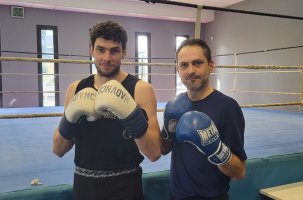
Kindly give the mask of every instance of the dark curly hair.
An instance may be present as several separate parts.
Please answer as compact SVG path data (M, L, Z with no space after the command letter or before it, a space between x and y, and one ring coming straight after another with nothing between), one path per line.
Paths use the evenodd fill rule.
M108 21L104 22L98 23L93 27L91 28L90 33L90 41L93 48L96 40L96 39L100 37L105 39L108 40L114 40L112 41L118 42L122 44L122 50L125 50L126 48L127 43L128 39L127 37L127 33L124 28L117 23L113 21Z

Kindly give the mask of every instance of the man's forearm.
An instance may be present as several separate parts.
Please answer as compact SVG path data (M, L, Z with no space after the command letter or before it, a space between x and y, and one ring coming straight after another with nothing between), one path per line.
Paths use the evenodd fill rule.
M238 180L244 178L245 174L245 170L246 162L242 160L238 159L240 158L234 154L233 153L229 162L223 165L219 166L220 171L229 177L234 180Z

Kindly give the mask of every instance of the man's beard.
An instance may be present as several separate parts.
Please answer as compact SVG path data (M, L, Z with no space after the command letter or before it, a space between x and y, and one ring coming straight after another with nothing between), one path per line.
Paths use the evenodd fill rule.
M202 78L204 79L198 78L200 79L190 80L182 80L182 82L186 87L188 90L193 91L199 91L203 90L206 86L208 81L208 78Z
M99 75L106 77L113 77L117 75L120 70L120 66L115 66L117 67L113 68L113 70L109 71L103 71L97 67L96 68Z

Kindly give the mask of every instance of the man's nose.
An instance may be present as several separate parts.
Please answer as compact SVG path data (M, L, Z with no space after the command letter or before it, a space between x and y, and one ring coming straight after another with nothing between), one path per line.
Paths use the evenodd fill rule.
M189 64L188 69L187 67L188 73L195 73L195 67L191 64Z
M106 50L103 55L103 60L110 60L111 54L109 50Z

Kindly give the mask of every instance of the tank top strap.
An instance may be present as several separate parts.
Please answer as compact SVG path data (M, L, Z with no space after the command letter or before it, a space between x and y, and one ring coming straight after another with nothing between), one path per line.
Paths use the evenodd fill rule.
M138 78L130 74L128 74L124 80L123 80L121 84L126 88L131 95L133 98L134 96L135 91L135 87L136 83L140 80ZM94 86L94 75L90 75L89 77L82 79L78 84L75 93L76 93L83 89L87 87L91 87L95 89L97 89Z
M121 84L125 87L132 97L134 98L135 88L135 86L139 80L137 77L130 74L128 74L126 78L123 80Z
M95 89L94 84L94 75L90 75L89 77L83 79L78 83L75 93L76 93L83 89L87 87L90 87Z

